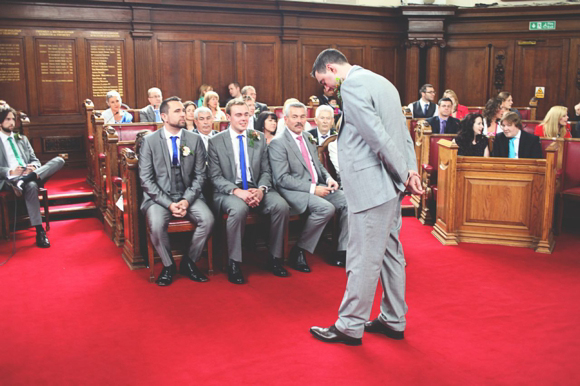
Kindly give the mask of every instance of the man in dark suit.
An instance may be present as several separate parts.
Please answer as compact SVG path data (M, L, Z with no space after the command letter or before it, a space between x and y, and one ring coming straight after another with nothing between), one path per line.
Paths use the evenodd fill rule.
M451 116L453 104L452 100L449 98L443 98L438 101L438 113L437 115L427 119L427 121L430 125L432 129L432 134L457 134L459 127L459 120Z
M235 284L244 284L244 279L240 265L242 261L242 241L249 212L254 210L263 215L269 215L270 224L269 229L269 267L275 276L284 277L289 275L283 266L283 249L284 231L288 225L289 207L282 197L273 189L270 166L268 159L268 146L263 133L247 129L249 119L251 119L249 108L242 99L233 99L226 106L226 115L231 124L228 129L209 139L209 175L214 188L213 204L219 215L227 213L226 229L227 245L229 261L228 266L228 280Z
M179 273L197 282L204 282L208 280L195 264L200 258L204 246L212 230L214 218L201 192L206 178L206 151L200 136L185 130L185 110L179 97L171 97L161 103L160 111L165 127L145 137L139 154L139 176L143 192L142 210L150 227L152 242L163 263L164 267L157 280L157 285L166 286L171 285L176 269L172 256L167 227L173 217L184 218L197 225L192 237L188 255L183 257L180 267Z
M519 158L535 158L539 159L544 158L539 137L524 131L521 121L518 114L510 111L504 114L501 121L503 132L498 134L495 139L491 156L494 157Z
M36 229L36 243L38 247L45 248L50 247L50 243L42 226L42 219L40 213L40 206L38 190L51 176L63 167L65 161L60 157L56 157L41 166L27 137L13 132L15 127L17 112L6 105L0 108L0 190L12 189L17 197L24 195L25 203L31 223Z
M436 94L434 88L431 84L425 84L419 90L421 97L419 100L412 103L407 106L411 110L413 118L429 118L438 115L437 109L438 111L437 105L433 102Z
M241 93L240 84L236 81L234 82L233 82L228 85L228 89L230 96L230 97L225 100L225 104L227 104L230 100L241 97Z
M242 97L250 96L255 102L255 116L258 116L261 112L268 111L268 107L266 104L258 102L257 101L256 97L257 97L255 88L250 85L248 85L243 87L241 91Z
M162 102L162 94L160 88L153 87L148 90L148 100L151 104L140 110L140 122L162 122L162 121L159 109Z
M329 105L323 105L316 108L315 120L318 126L308 132L314 137L320 147L326 139L332 135L336 135L337 131L333 128L334 118L334 112L333 108Z

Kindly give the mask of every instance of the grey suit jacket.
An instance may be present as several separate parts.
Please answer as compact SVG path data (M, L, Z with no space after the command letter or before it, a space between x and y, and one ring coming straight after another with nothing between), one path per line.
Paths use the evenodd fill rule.
M215 135L209 139L208 154L209 176L214 187L214 201L219 208L221 203L221 199L220 195L229 195L232 191L238 187L235 183L237 174L234 149L233 148L229 128ZM247 153L252 181L257 187L266 186L268 190L272 188L272 182L270 166L268 159L268 146L263 133L253 130L247 130ZM250 136L258 134L259 139L253 139L253 146L250 140Z
M149 105L141 109L139 114L140 116L140 122L156 122L155 111L152 105Z
M310 172L306 163L288 128L285 128L284 133L276 137L270 142L269 149L270 162L275 186L280 194L284 197L293 210L302 213L306 211L309 199L312 182ZM317 145L310 143L315 140L310 133L303 131L302 134L306 146L312 158L315 169L318 176L318 185L326 185L326 182L330 175L320 162L317 151Z
M338 143L338 156L345 196L350 210L356 213L378 206L396 197L398 191L404 191L407 178L410 170L417 170L416 160L412 140L408 131L405 118L400 108L401 104L398 92L391 82L379 75L355 65L340 88L343 102L343 127L339 130Z
M25 164L31 164L39 168L41 165L40 161L38 160L30 143L26 136L18 134L19 138L15 138L15 143L22 159ZM6 178L7 180L7 175L10 169L7 156L2 142L0 142L0 190L2 190L5 184Z
M146 136L140 149L139 160L139 175L143 192L143 201L140 208L144 213L154 202L166 208L173 202L170 195L171 191L171 157L166 143L165 130L161 129ZM202 194L202 189L207 173L206 159L207 155L202 139L199 135L182 129L180 148L187 146L191 152L190 156L180 156L182 176L184 183L187 188L183 195L190 205Z

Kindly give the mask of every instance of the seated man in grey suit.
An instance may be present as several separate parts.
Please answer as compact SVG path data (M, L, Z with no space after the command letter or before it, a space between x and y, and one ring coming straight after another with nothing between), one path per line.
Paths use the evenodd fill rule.
M13 132L16 124L17 112L6 105L0 108L0 122L1 126L0 135L0 190L13 189L16 196L21 197L24 191L25 203L31 223L36 229L36 243L38 247L45 248L50 247L50 243L42 226L38 190L51 176L62 168L64 164L63 158L59 157L54 158L42 166L35 153L27 137Z
M160 88L153 87L148 90L148 99L151 104L147 106L140 110L140 122L162 122L160 111L160 105L162 102L162 94Z
M196 109L194 113L194 120L196 127L193 131L201 136L206 150L208 150L209 138L219 133L213 129L213 125L214 121L212 111L207 107L202 106Z
M245 102L240 98L229 101L226 107L226 115L231 124L228 129L209 139L209 175L214 188L214 205L219 214L228 214L226 229L229 261L228 268L228 280L235 284L244 284L244 279L240 266L242 259L242 240L249 210L256 210L259 214L270 215L269 266L275 276L285 277L289 275L282 265L283 259L283 245L284 231L288 224L289 206L272 187L271 173L268 158L268 147L264 134L254 130L247 130L248 122L252 118Z
M203 282L209 280L197 267L195 262L199 260L205 244L212 230L214 218L202 195L202 188L206 177L207 169L206 162L207 154L200 135L185 130L185 110L179 97L171 97L161 102L160 111L164 124L163 128L145 137L139 154L139 175L143 192L143 200L141 207L150 228L152 242L163 263L164 267L156 282L161 286L171 285L176 270L171 251L167 227L172 218L186 218L197 226L192 237L188 255L183 257L179 272L194 281Z
M340 232L338 243L338 251L333 262L336 266L345 266L346 250L348 239L347 204L343 193L338 184L330 175L320 162L317 155L316 141L308 132L304 132L307 111L305 105L299 102L292 102L285 107L285 117L286 129L272 140L269 147L270 162L276 187L290 205L293 211L300 214L308 212L308 218L299 240L290 253L289 260L294 269L304 272L310 272L310 268L306 261L304 251L313 253L326 224L331 220L336 211L339 211Z

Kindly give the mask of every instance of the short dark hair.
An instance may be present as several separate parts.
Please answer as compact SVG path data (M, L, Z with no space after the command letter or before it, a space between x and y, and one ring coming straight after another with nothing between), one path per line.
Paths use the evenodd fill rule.
M169 109L168 104L172 101L177 101L181 102L181 99L175 95L164 100L163 101L160 106L160 113L163 114L167 114Z
M0 108L0 124L4 122L7 117L9 113L13 113L15 120L18 116L16 110L8 106L9 107L3 106L5 107Z
M259 114L257 120L255 127L255 130L263 132L265 131L264 128L265 121L270 117L272 117L276 122L278 121L278 117L277 116L274 112L268 111L264 111ZM273 133L276 134L276 131Z
M233 84L235 87L240 88L240 84L236 81L232 82L231 81L228 85L229 88L229 85Z
M429 88L429 87L434 89L433 85L429 84L425 84L420 88L419 92L421 93L425 93L427 92L427 88Z
M315 77L316 72L322 74L326 73L326 68L327 64L343 64L348 63L346 56L341 52L335 49L329 48L321 52L317 57L312 67L311 76Z
M232 99L226 104L225 111L227 115L231 115L231 107L234 106L247 106L245 102L242 98L235 98L233 99Z
M439 98L438 105L439 106L440 106L442 102L450 102L453 106L453 100L452 102L451 98L445 97L440 99Z

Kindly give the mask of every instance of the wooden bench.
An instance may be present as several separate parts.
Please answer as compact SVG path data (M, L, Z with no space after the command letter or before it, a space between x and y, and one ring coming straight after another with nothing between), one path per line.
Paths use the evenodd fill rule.
M567 201L580 201L580 138L567 138L563 140L562 163L561 165L562 175L558 191L559 205L558 204L557 227L558 233L561 233L562 223L564 215L564 206Z

